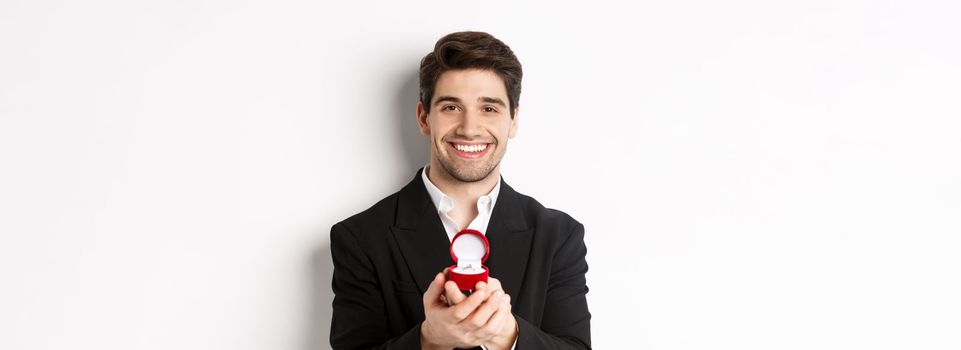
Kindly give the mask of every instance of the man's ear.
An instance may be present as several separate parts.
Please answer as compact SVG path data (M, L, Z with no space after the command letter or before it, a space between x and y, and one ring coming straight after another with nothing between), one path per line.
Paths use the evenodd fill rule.
M418 102L416 109L416 115L420 130L422 135L429 136L430 134L430 128L428 124L428 112L425 108L422 102Z
M508 136L510 140L514 138L517 131L518 126L519 112L519 107L515 107Z

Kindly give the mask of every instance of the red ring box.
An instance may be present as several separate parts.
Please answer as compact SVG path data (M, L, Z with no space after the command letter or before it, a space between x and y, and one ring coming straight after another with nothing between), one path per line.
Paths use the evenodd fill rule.
M471 229L465 229L456 234L453 238L451 243L450 252L451 256L455 263L448 269L448 279L454 281L460 290L465 291L473 291L477 282L488 282L489 272L487 267L483 265L489 255L489 243L485 236L481 232Z

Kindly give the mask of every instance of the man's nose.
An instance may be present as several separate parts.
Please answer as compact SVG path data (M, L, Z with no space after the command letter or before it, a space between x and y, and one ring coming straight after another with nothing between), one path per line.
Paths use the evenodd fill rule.
M481 135L483 130L481 116L479 112L469 110L461 115L462 119L457 131L463 136L472 137Z

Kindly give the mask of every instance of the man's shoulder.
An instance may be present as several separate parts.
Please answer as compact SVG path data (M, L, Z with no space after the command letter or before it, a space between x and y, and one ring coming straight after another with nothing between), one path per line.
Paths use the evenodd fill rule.
M567 213L563 211L545 206L532 197L515 191L516 197L519 205L527 217L527 222L532 225L537 229L552 232L569 232L582 224Z
M367 228L388 226L393 222L393 218L396 210L399 193L398 191L378 201L368 208L344 219L334 225L335 230L339 227L343 228L351 232L361 233L362 232L373 232Z

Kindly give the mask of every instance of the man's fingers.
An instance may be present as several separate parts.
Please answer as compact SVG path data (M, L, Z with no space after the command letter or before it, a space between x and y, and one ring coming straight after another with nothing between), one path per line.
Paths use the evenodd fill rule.
M486 290L475 290L472 294L462 301L451 307L454 317L459 321L468 317L480 305L489 297L489 292Z
M443 285L447 299L450 306L458 304L468 297L462 293L454 281L448 281Z
M487 323L483 325L479 331L480 334L487 336L493 336L501 333L503 330L509 319L513 317L510 306L509 297L505 294L501 301L500 306L489 319Z
M501 290L497 290L488 297L486 301L482 304L466 319L463 322L468 324L472 328L479 328L487 324L491 317L497 310L503 306L506 295Z
M487 282L477 282L475 286L475 290L486 290L488 293L488 295L493 295L493 293L497 291L502 289L500 282L494 278L489 278Z
M501 284L499 280L495 278L491 277L489 277L487 282L486 283L486 288L487 288L492 292L497 290L501 290L503 289Z
M475 285L474 290L481 290L488 289L488 285L487 282L482 281L478 281Z

